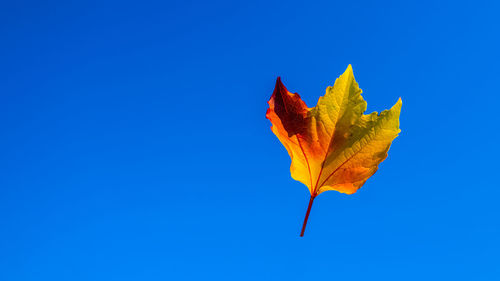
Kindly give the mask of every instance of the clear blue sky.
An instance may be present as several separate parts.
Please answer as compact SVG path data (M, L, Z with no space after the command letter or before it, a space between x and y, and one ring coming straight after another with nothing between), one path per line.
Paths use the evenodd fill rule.
M330 1L307 3L303 1L219 1L129 2L118 1L42 2L4 1L0 7L0 280L75 280L434 280L500 280L500 248L499 119L500 7L497 1L372 1ZM355 196L327 191L315 200L304 239L298 235L309 198L307 187L290 179L288 154L272 133L265 112L278 74L290 91L298 92L311 107L350 63L371 111L389 108L402 96L401 132L379 170Z

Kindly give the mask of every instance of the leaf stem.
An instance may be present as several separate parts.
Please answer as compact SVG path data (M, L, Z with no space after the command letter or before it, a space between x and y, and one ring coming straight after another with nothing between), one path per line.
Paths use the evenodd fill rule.
M304 234L308 219L310 213L314 198L316 197L312 196L311 195L308 206L304 220L300 236L301 238L302 236L303 238Z

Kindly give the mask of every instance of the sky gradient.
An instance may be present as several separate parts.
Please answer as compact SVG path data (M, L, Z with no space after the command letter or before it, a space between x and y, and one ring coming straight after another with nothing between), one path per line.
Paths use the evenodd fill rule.
M0 6L0 249L0 280L75 280L386 280L500 280L500 187L497 169L500 139L498 106L500 6L497 1L282 1L157 1L68 1L56 2L4 1ZM401 133L378 170L354 196L327 191L316 198L303 239L298 237L309 198L308 188L290 178L288 154L271 131L265 113L277 76L312 107L350 63L371 113L389 108L402 97Z

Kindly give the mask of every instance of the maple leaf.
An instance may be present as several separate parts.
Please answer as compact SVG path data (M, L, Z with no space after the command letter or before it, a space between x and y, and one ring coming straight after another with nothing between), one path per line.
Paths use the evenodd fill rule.
M362 92L354 78L351 64L346 70L335 82L334 86L327 87L325 96L319 98L317 105L313 108L308 108L297 93L289 92L278 77L274 91L268 103L269 107L265 116L273 123L271 129L287 150L292 160L290 169L292 178L305 184L308 188L311 194L300 237L303 236L313 201L321 193L328 190L335 190L342 193L353 194L376 172L380 163L387 157L387 153L393 140L399 135L399 118L402 102L400 98L391 109L378 114L374 112L367 115L363 115L368 105L361 95Z

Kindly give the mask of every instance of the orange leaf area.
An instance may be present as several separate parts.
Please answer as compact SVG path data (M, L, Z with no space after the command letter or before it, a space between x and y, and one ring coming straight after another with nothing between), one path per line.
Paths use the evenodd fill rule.
M334 87L328 87L324 96L320 97L316 106L309 109L297 93L290 93L278 77L275 88L270 100L266 116L272 123L271 129L287 150L291 158L291 175L294 179L303 183L309 188L312 198L327 190L334 190L348 194L353 194L376 172L380 163L387 157L387 153L392 142L399 134L399 118L402 102L400 98L391 109L379 113L375 112L365 115L367 104L361 95L362 92L354 78L351 64L347 69L335 82Z

